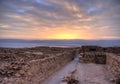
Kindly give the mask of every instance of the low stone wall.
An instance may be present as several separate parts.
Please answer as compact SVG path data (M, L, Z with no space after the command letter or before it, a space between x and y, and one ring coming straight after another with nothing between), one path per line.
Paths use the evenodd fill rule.
M86 52L80 55L83 57L80 58L80 62L85 63L93 63L102 64L106 64L106 54L103 52Z
M120 56L118 56L114 54L108 54L107 52L107 64L108 70L115 81L116 80L118 82L119 80L119 83L117 83L115 84L120 84L120 60Z
M4 84L41 84L41 81L45 80L48 77L64 66L66 64L73 59L75 52L73 51L66 51L62 53L51 54L51 56L43 59L36 59L26 62L28 63L24 65L26 66L21 67L23 68L17 72L14 76L10 77L6 77L3 79L2 80L1 84L3 83Z
M107 50L105 51L109 53L113 53L119 55L120 55L120 47L109 47L105 48Z
M83 52L103 52L104 50L105 49L99 46L81 46L81 50L80 48L81 52L85 53Z
M82 53L80 58L80 62L83 63L88 63L95 62L95 55L92 54L94 53Z

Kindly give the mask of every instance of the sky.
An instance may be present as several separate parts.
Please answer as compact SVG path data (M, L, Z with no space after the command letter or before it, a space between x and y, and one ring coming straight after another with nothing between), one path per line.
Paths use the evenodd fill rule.
M119 35L120 29L120 0L0 0L0 38L2 39L6 38L13 39L120 39L120 33Z

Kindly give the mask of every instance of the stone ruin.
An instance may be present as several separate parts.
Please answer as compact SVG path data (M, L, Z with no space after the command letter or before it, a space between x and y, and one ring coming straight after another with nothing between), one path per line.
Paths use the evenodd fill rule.
M106 64L108 68L109 73L110 72L113 79L110 80L117 82L116 83L116 84L120 84L120 59L120 47L107 47L91 46L81 46L83 47L72 48L68 48L50 47L44 47L26 48L0 48L0 84L39 84L54 73L60 69L74 58L75 54L81 54L80 61L82 63L93 63L102 64ZM74 82L72 79L70 82Z
M81 54L80 61L82 63L91 63L102 64L106 64L107 66L107 68L112 78L111 81L113 81L117 83L115 84L120 84L120 47L106 47L102 48L104 47L94 46L82 46L80 49L80 56Z
M67 49L67 48L47 47L38 47L34 48L22 48L18 49L12 48L0 48L0 84L35 84L39 84L48 77L61 68L70 61L72 60L75 54L75 49L71 48Z

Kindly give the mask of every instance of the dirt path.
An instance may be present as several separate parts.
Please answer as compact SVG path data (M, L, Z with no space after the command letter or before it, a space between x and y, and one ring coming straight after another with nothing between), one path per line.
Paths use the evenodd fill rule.
M67 75L72 71L74 70L76 65L77 65L78 61L76 58L75 60L74 60L67 65L59 71L49 78L44 82L41 84L60 84L61 81L63 77Z
M61 80L70 73L74 70L75 70L76 67L77 71L75 74L75 75L78 79L80 82L80 84L111 84L108 80L108 78L107 80L108 75L107 71L105 67L106 67L105 65L93 64L94 63L86 64L79 63L79 59L77 58L76 58L75 59L59 71L52 76L50 77L44 82L41 84L60 84Z

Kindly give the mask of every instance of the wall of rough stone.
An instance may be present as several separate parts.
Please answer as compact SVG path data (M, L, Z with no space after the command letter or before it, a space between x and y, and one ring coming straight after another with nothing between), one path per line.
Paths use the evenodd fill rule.
M94 53L82 53L81 55L80 62L83 63L90 63L95 62L95 55L93 56Z
M91 63L104 64L106 63L106 57L104 48L103 48L99 46L82 46L80 49L81 59L80 57L80 62L85 63Z
M18 70L20 71L16 73L15 76L2 79L4 80L4 84L10 84L8 83L13 84L41 84L41 81L45 80L48 77L54 73L61 68L70 61L72 60L75 54L75 52L73 51L66 51L62 53L50 54L52 56L42 59L36 59L26 62L28 63L24 65L26 66L23 66L21 70Z
M114 54L107 54L107 67L108 67L108 70L109 71L111 76L113 77L114 80L116 80L117 82L119 81L119 83L118 84L120 84L120 56L118 56ZM117 83L116 84L117 84Z
M80 53L89 52L105 52L112 53L120 55L120 47L107 47L93 46L82 46L78 49L80 49Z
M81 52L85 53L83 52L103 52L104 50L105 49L99 46L81 46L81 50L80 48Z
M80 62L85 63L93 63L102 64L106 64L106 54L102 52L86 52L81 54L82 57L80 58Z
M105 50L106 48L106 52L110 53L114 53L115 54L120 55L120 47L106 47Z

